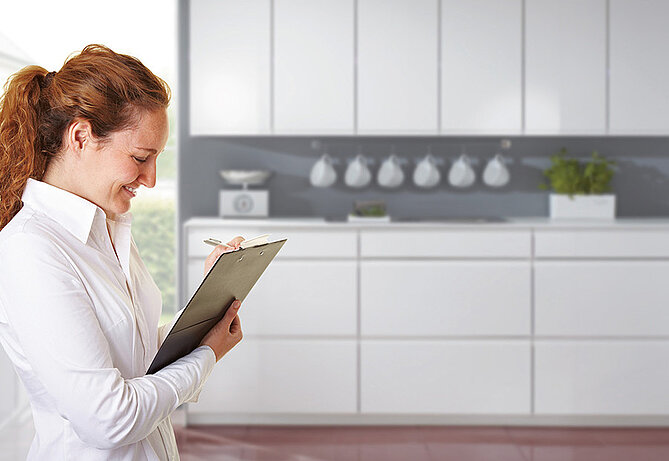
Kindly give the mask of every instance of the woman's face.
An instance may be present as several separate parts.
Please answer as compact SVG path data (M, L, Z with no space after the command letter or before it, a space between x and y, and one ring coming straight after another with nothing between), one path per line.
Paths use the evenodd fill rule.
M153 112L143 112L135 127L111 134L105 144L91 143L92 155L84 155L84 169L89 177L84 183L86 188L84 192L86 198L102 208L109 217L127 212L130 208L132 199L140 186L151 188L155 186L156 178L156 157L164 150L169 134L169 124L166 110L161 109Z

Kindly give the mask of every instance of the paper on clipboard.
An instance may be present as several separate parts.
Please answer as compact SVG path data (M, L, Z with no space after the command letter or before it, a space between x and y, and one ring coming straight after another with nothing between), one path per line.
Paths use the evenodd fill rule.
M173 321L170 330L146 373L152 374L169 364L193 351L200 343L206 334L222 317L235 299L243 301L287 240L283 239L275 242L260 244L221 254L204 278L200 285L178 317Z

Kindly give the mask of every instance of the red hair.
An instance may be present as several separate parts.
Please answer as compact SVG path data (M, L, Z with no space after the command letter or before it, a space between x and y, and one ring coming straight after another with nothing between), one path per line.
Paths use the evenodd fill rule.
M4 86L4 93L0 98L0 231L22 207L21 196L29 177L41 180L50 161L61 154L65 132L72 121L76 118L84 119L90 122L93 134L102 144L112 133L133 127L142 112L168 108L170 97L170 89L166 82L155 75L136 58L115 52L103 45L92 44L87 46L79 53L69 57L57 73L49 73L41 66L27 66L10 76Z

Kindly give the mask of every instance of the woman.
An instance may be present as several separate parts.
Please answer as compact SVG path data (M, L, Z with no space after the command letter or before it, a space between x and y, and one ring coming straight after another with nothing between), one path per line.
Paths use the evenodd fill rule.
M57 73L33 65L22 69L8 80L0 104L0 340L24 385L30 400L36 433L27 459L54 460L165 460L179 459L169 415L180 405L196 398L216 362L242 339L238 300L193 352L152 375L144 375L168 329L157 327L162 305L160 293L142 261L130 233L130 203L139 187L154 187L156 179L156 159L168 140L167 108L170 96L168 85L136 59L99 45L89 45L79 54L69 58ZM217 246L205 261L205 274L226 247ZM239 236L228 244L236 248L243 239Z

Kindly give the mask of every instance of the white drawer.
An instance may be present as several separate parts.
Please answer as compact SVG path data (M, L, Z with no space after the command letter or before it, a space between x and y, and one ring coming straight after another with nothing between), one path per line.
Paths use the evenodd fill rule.
M189 404L188 413L355 413L357 402L357 348L355 340L328 341L318 340L253 340L245 338L218 363L203 388L197 404Z
M572 335L595 336L639 335L669 335L669 310L667 306L669 299L669 262L659 261L544 261L535 263L535 334L540 335Z
M661 230L635 230L536 230L535 235L535 257L540 258L585 258L589 257L606 258L645 257L669 257L669 229Z
M185 227L186 251L189 257L207 257L214 248L202 241L211 237L226 242L239 235L245 238L251 238L265 234L270 234L269 241L288 239L276 258L288 258L292 257L309 258L335 257L340 258L357 258L357 235L354 229L337 231L333 230L306 230L298 229L247 227L235 229L228 227L219 227L214 226L210 227Z
M363 335L389 335L398 336L435 335L530 335L531 270L529 262L453 261L362 261L361 266L361 331Z
M535 341L535 410L536 414L573 415L666 415L669 411L669 400L666 395L669 384L669 341Z
M319 261L279 260L271 263L244 301L240 312L244 333L250 335L355 335L357 331L357 266L355 261ZM191 258L188 263L187 301L201 283L203 276L204 260Z
M529 341L361 341L361 409L363 413L446 414L530 414L530 345Z
M481 230L477 229L461 230L442 230L437 229L412 231L402 230L361 230L360 252L362 257L385 257L470 258L529 258L531 254L531 230Z

